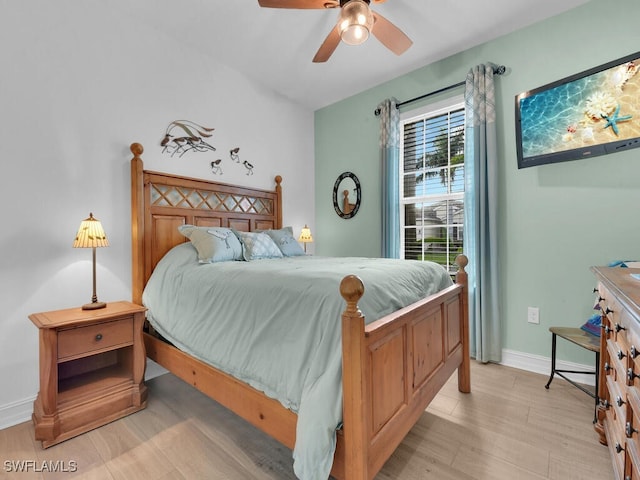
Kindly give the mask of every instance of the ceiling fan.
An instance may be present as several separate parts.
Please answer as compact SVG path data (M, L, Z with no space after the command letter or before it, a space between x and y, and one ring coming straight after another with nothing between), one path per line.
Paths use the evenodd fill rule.
M258 0L260 7L294 9L323 9L340 7L341 11L337 23L321 45L313 59L314 63L326 62L335 50L342 39L346 44L357 45L365 42L371 33L385 46L397 55L404 53L413 43L405 33L380 14L372 11L369 5L371 0ZM382 3L387 0L373 0L374 3Z

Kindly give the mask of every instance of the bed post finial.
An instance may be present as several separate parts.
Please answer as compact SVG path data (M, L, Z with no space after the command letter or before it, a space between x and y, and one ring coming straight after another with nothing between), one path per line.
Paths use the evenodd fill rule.
M468 259L466 255L462 254L460 254L455 259L455 263L458 265L459 269L459 273L462 273L466 277L467 273L464 268L468 265Z
M139 143L132 143L130 146L130 150L133 154L135 158L137 158L142 154L144 150L142 145Z
M347 303L347 307L346 312L353 313L358 312L358 302L364 293L364 286L360 278L355 275L349 275L344 277L340 284L340 293Z

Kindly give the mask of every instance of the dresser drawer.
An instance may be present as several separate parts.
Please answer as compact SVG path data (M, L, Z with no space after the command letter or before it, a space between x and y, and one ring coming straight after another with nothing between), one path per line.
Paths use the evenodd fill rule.
M625 450L626 444L623 431L617 428L615 420L612 417L610 411L607 411L604 426L607 442L609 446L611 459L613 464L614 476L615 480L623 480L625 467Z
M133 343L133 318L125 318L125 319L81 327L68 329L59 331L58 336L58 361L64 361L82 357L97 351L105 351L114 348Z
M634 439L628 439L627 442L627 452L626 458L627 464L625 470L630 473L624 478L631 480L640 480L640 459L639 448L638 442Z
M626 413L627 409L626 405L627 401L626 387L621 389L611 376L607 376L607 389L609 393L609 405L607 409L608 419L612 427L616 429L616 431L624 431L625 425L627 418Z
M621 304L615 296L603 285L599 284L598 288L599 296L599 304L602 314L606 316L610 323L610 327L617 332L616 325L621 323L620 315L623 308Z
M626 392L626 390L628 379L627 361L626 360L627 350L617 342L611 340L607 340L607 353L608 361L605 367L606 378L612 380L616 383L618 391L622 393ZM621 351L626 356L621 359L619 355Z

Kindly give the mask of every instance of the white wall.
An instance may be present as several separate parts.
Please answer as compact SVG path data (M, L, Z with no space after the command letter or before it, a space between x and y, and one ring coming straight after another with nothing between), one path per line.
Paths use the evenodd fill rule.
M71 248L78 225L91 212L103 222L111 247L98 250L98 296L103 302L131 298L129 160L131 142L143 143L145 168L271 189L275 174L283 175L284 222L298 231L305 223L314 224L313 141L313 113L291 103L215 60L215 50L224 46L210 45L210 54L199 53L159 31L114 13L111 2L60 0L27 0L5 3L0 21L0 198L4 206L0 234L0 428L29 419L38 384L38 330L28 319L29 313L78 306L91 300L91 251ZM159 143L169 122L186 118L216 129L210 142L218 151L214 153L192 153L180 158L163 155ZM254 176L247 176L241 166L228 162L228 150L239 145L241 157L254 164ZM223 158L223 176L212 175L208 162Z

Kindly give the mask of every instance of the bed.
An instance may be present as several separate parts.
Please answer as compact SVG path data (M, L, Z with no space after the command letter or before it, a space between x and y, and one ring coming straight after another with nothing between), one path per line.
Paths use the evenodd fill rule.
M359 276L348 274L335 284L335 295L344 309L335 321L341 340L340 364L342 419L334 433L335 449L330 466L331 475L338 479L359 480L373 478L393 452L450 376L457 370L459 391L470 392L465 256L460 256L456 261L459 267L456 282L372 321L367 321L361 310L370 308L363 299L366 286ZM172 271L164 265L175 251L188 252L181 246L189 241L177 228L188 225L211 228L228 227L241 232L282 229L282 180L278 175L274 191L243 187L143 170L142 145L134 143L131 147L132 280L133 302L143 305L143 295L156 267ZM150 327L144 334L147 356L294 451L295 456L299 419L297 406L286 406L269 393L214 366L182 345L168 342ZM326 307L298 313L298 321L305 321L335 309ZM290 261L298 268L299 263L322 263L308 257ZM270 260L261 260L254 265L265 266ZM323 474L317 477L305 473L304 478L322 478Z

